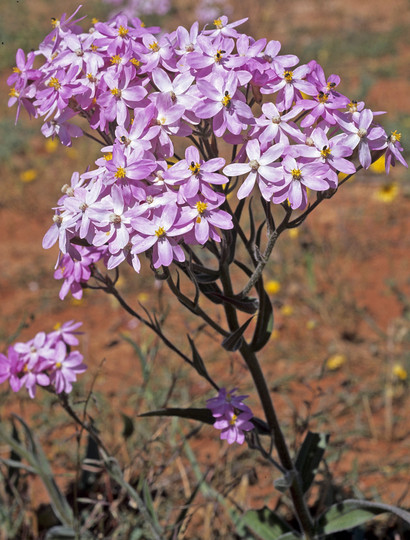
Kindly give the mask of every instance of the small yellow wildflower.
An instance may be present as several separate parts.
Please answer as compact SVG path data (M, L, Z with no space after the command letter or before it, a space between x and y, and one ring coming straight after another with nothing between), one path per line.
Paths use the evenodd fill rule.
M273 295L277 294L280 290L281 289L281 285L279 281L275 280L269 280L268 282L267 280L265 287L266 291L269 295Z
M281 307L281 310L280 310L283 316L291 316L293 313L293 307L287 304L286 304Z
M408 376L407 370L401 365L401 364L397 363L393 366L392 371L394 376L399 379L403 381L407 380Z
M295 239L299 237L299 230L296 228L292 228L288 230L289 237L293 239Z
M38 174L36 170L31 168L21 172L20 175L20 180L25 183L29 183L33 181L37 178Z
M317 322L313 319L311 319L306 322L306 329L311 330L312 330L317 327Z
M399 190L398 184L394 182L385 184L378 189L374 194L374 198L379 201L385 203L390 203L394 201L398 194Z
M334 354L328 358L326 362L326 366L329 370L333 371L334 370L338 370L346 361L346 356L342 354Z
M377 174L385 174L385 155L383 155L373 163L370 166L370 170Z
M47 153L52 153L56 151L59 144L57 139L47 139L45 143L45 149Z
M149 297L148 293L144 292L140 292L137 296L137 300L142 303L148 301Z

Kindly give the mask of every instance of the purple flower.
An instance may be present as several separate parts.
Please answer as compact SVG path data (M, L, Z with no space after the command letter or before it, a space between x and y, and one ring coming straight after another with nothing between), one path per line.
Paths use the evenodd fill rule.
M72 351L67 356L67 349L65 344L61 341L56 344L55 349L54 364L51 369L50 378L50 382L55 388L57 393L65 392L68 393L72 391L72 383L76 381L77 374L82 373L87 369L86 365L82 362L83 356L77 351Z
M227 393L226 388L221 388L217 397L207 400L207 407L211 410L212 414L216 420L214 424L215 428L221 430L220 438L227 441L230 444L234 443L243 444L245 438L244 431L251 431L254 427L253 423L250 421L253 417L253 413L242 401L248 396L236 396L234 389Z

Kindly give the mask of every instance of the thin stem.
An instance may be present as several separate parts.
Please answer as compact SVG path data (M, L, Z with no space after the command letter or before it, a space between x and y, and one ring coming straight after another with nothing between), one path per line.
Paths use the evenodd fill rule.
M292 208L288 208L285 216L283 220L279 226L273 231L271 233L268 238L268 242L264 252L261 256L260 260L254 272L242 292L242 295L245 296L249 293L252 288L256 283L262 274L265 267L268 261L272 251L280 234L286 229L292 212Z
M295 468L276 414L267 384L256 355L244 340L239 350L248 367L259 395L265 414L267 422L271 430L279 459L281 464L288 474L290 481L289 489L295 511L297 517L301 528L305 535L306 540L313 538L314 532L314 524L305 500L298 473Z
M83 130L84 135L89 138L95 141L101 145L103 146L106 145L106 142L100 140L89 133Z

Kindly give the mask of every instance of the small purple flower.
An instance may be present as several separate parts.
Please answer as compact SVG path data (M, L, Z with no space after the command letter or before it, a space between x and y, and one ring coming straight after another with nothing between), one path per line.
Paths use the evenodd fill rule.
M221 388L217 397L207 400L207 407L211 410L212 414L216 420L214 424L215 428L221 430L220 439L227 440L228 444L234 443L243 444L245 437L244 432L253 430L255 425L250 421L253 417L253 413L242 401L249 396L242 395L237 397L234 389L227 393L226 388Z

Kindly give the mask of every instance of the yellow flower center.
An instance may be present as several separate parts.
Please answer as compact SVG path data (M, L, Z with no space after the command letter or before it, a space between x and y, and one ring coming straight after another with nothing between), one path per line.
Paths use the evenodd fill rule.
M94 17L93 17L91 21L92 25L94 25L98 23L99 21L99 19L98 19Z
M15 98L19 97L19 92L14 88L16 87L12 87L10 90L8 95L11 97L17 97Z
M208 204L204 202L198 201L195 206L196 206L197 209L199 214L202 215L205 211L207 208Z
M401 138L402 135L395 130L396 131L391 132L391 134L389 138L392 143L397 142L395 141L400 142Z
M119 98L121 97L121 90L117 89L119 88L114 88L110 90L112 91L111 92L114 97Z
M121 25L118 30L118 34L120 37L124 37L128 34L129 30L129 29Z
M57 369L61 369L62 368L62 364L61 362L57 362L55 365L56 370Z
M111 152L108 152L108 153L104 155L104 159L107 161L111 161L113 156Z
M231 97L228 92L229 91L225 91L224 96L222 99L222 104L227 108L229 108L231 104Z
M353 100L347 106L349 112L352 113L357 112L357 101Z
M327 84L327 88L330 90L336 87L337 86L335 82L328 82Z
M52 19L51 17L51 24L53 28L57 28L55 27L59 26L60 22L59 20L53 17Z
M221 19L218 18L213 21L213 25L214 24L216 28L220 29L223 28L222 22Z
M287 83L288 83L292 82L293 78L293 71L287 70L285 70L284 73L284 77Z
M327 158L328 158L331 153L331 149L328 147L326 146L325 145L321 151L321 156L326 159Z
M225 51L219 50L218 50L216 54L215 53L214 58L216 62L220 62L223 57L223 52Z
M12 71L14 72L12 73L21 73L21 70L17 67L13 67Z
M141 62L135 58L132 58L130 61L134 66L138 68L140 66Z
M59 90L61 87L61 85L57 77L52 77L48 83L48 86L51 87L56 88L54 89Z
M164 228L161 225L155 232L156 236L160 238L161 237L165 236L166 232Z
M150 48L152 52L158 52L160 48L159 47L158 42L153 42L153 43L149 45L149 50Z
M110 58L111 65L112 64L120 64L122 59L120 55L115 55Z
M232 425L232 426L236 424L236 421L238 417L236 414L234 414L231 419L230 421L230 425Z
M93 43L90 47L90 49L94 52L96 52L98 49L99 48L95 45Z
M291 172L292 176L294 180L300 180L302 176L302 173L300 169L293 169Z
M200 171L200 164L196 163L192 161L190 166L189 167L189 168L192 172L194 175L198 175Z
M328 93L320 92L319 93L317 97L320 103L324 103L327 102L329 95Z
M116 178L124 178L126 176L126 172L124 168L122 167L118 167L116 172L115 175Z

